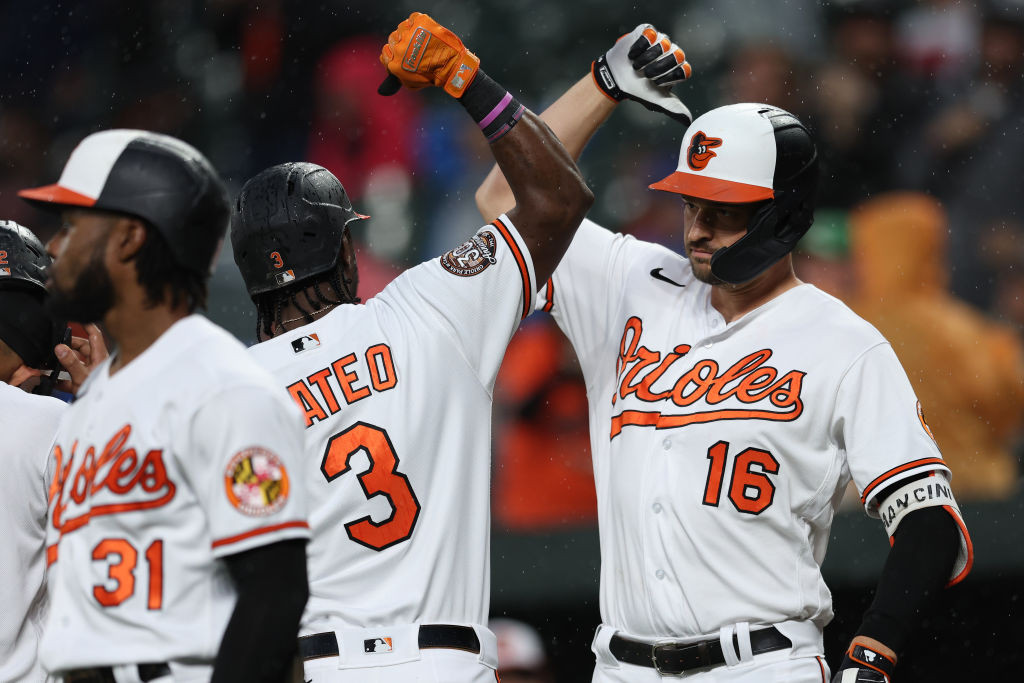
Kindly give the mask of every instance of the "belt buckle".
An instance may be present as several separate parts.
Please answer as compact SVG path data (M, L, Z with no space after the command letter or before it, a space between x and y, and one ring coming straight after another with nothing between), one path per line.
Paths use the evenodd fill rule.
M697 668L710 664L710 656L707 641L702 641L691 644L684 644L673 641L659 641L652 645L651 655L653 668L662 676L669 676L682 677L687 668ZM659 653L682 652L686 650L692 650L696 652L697 661L694 666L675 669L663 668L658 659Z

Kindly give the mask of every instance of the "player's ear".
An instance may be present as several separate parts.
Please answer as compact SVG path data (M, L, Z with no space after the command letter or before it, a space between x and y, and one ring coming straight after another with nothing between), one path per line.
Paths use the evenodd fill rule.
M133 260L144 245L147 238L147 231L144 222L139 219L131 217L116 217L114 221L111 235L115 252L119 261L123 263Z

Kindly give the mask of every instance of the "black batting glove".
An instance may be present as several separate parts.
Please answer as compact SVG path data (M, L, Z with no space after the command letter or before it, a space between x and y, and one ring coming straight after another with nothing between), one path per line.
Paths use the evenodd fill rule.
M846 653L839 669L833 677L832 683L891 683L896 663L883 654L859 644L852 644Z

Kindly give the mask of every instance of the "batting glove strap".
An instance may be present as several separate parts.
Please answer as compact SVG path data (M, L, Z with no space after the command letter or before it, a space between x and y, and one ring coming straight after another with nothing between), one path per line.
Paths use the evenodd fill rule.
M832 683L891 683L895 667L895 663L884 654L858 644L853 644L846 653L840 668L833 678Z
M592 74L598 88L616 102L631 98L651 110L665 114L687 125L692 121L690 110L671 92L672 85L690 77L692 70L682 50L664 34L657 31L649 24L641 24L632 32L620 38L613 47L592 63Z

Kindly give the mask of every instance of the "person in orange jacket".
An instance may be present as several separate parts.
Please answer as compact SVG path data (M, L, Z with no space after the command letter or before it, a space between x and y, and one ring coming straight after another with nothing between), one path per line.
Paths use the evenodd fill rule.
M950 270L946 252L946 214L937 199L915 192L891 192L861 203L850 215L851 258L857 284L847 303L888 338L914 386L944 457L954 475L951 483L958 499L1006 498L1018 488L1019 474L1013 447L1024 423L1024 344L1013 330L986 317L984 313L952 295L949 290Z

